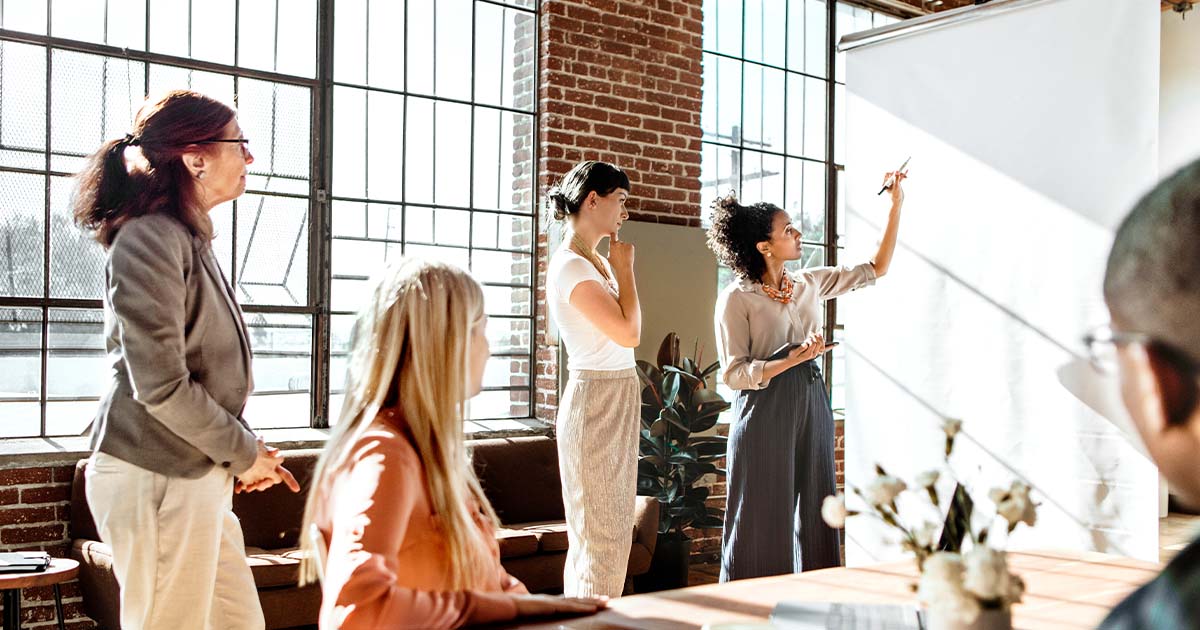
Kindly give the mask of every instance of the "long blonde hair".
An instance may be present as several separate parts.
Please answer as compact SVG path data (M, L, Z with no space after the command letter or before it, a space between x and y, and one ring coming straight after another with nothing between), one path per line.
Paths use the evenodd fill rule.
M446 539L451 584L454 589L470 588L475 577L480 575L481 559L473 551L479 533L471 511L472 498L493 526L499 521L482 491L465 448L463 426L472 328L484 318L483 295L479 284L464 271L450 264L406 257L388 268L375 288L368 305L361 311L354 329L346 379L345 398L340 417L315 468L301 531L302 550L301 585L316 581L314 542L307 535L330 488L332 477L354 461L347 461L352 447L367 430L381 410L397 408L425 471L431 504Z

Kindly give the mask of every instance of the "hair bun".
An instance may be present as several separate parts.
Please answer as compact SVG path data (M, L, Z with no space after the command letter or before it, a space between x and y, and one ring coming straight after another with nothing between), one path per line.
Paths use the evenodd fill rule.
M548 191L547 204L552 213L553 218L560 221L566 218L571 212L569 199L557 186L552 188Z
M735 212L741 209L741 207L737 200L737 196L735 191L731 190L724 195L719 196L713 200L710 207L714 210L724 210L730 212Z

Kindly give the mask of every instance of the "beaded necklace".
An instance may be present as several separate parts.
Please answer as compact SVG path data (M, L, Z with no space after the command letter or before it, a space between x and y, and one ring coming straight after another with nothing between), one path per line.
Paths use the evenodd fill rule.
M793 288L793 284L788 275L784 273L780 288L776 289L765 283L762 284L763 291L772 300L785 304L789 304L792 299Z

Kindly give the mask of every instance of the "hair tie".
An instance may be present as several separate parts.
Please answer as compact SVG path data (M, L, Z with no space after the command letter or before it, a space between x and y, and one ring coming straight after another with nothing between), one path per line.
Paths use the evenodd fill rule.
M140 139L136 137L131 134L127 133L124 137L119 143L128 146L140 146Z

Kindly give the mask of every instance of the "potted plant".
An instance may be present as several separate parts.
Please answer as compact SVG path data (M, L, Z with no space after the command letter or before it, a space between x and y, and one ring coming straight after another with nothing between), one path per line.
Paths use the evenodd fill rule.
M687 586L691 541L685 532L686 528L720 528L723 524L723 510L707 506L709 488L694 486L705 475L725 476L725 470L717 467L716 462L726 454L726 437L713 435L697 436L715 426L720 414L731 406L706 381L720 367L717 362L701 368L699 347L690 357L680 357L678 336L669 332L660 346L656 365L643 361L636 362L642 384L641 431L638 473L638 494L655 497L661 506L656 548L650 571L636 582L639 592Z

